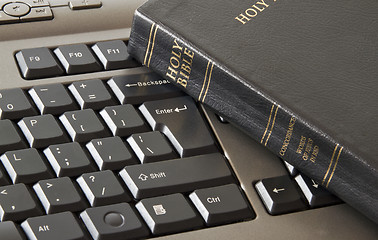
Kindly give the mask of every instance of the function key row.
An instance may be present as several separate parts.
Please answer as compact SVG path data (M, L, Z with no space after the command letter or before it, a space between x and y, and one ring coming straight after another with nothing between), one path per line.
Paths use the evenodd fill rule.
M24 49L16 53L15 57L16 57L22 76L27 80L61 76L67 74L67 75L95 72L105 70L113 70L118 69L131 68L140 66L128 53L126 43L121 40L114 40L112 41L100 42L93 45L82 44L68 45L60 46L54 49L50 49L45 47L38 48Z

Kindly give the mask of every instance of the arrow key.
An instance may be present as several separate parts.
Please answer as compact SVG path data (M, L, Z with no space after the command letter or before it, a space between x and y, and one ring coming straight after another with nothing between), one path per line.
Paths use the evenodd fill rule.
M280 177L267 178L260 181L255 185L256 189L269 213L272 215L277 215L290 212L299 211L305 208L305 205L302 200L300 194L297 190L295 185L289 177L290 176L278 176Z
M329 192L313 180L306 176L299 174L295 179L302 191L311 207L318 207L342 202L341 201L341 200Z

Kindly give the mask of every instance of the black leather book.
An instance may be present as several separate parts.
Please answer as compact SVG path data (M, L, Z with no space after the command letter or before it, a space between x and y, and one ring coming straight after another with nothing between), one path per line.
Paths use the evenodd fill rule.
M374 0L357 1L345 0L320 1L306 0L207 0L150 0L136 11L128 51L140 61L183 89L195 98L212 108L282 158L378 223L378 41L378 2Z

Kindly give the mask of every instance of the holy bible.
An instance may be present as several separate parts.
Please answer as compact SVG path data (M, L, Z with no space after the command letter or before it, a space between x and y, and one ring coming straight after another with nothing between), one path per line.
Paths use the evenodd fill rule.
M205 104L243 130L266 147L351 205L378 223L378 30L378 2L374 0L357 1L343 0L316 1L310 0L207 0L150 0L136 11L128 47L131 55L166 79L176 84L200 102Z

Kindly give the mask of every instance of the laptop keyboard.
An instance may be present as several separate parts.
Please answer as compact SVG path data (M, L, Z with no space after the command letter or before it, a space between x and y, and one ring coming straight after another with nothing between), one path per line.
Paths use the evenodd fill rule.
M35 86L26 90L21 88L0 90L0 208L0 232L15 239L21 239L25 236L30 239L130 239L157 236L253 219L255 215L225 158L221 153L195 101L154 73L133 74L106 79L95 79L63 84L59 83ZM86 72L139 66L119 48L120 40L94 44L91 48L85 44L58 47L54 50L45 48L22 50L15 54L24 79L33 79Z
M35 86L27 89L16 88L0 90L0 233L14 239L123 239L147 238L243 221L250 221L256 217L228 163L218 146L196 102L191 98L154 73L141 73L101 79L84 80L66 84L59 83ZM22 77L28 80L100 71L140 67L127 53L125 41L118 40L89 44L60 46L53 49L39 48L18 51L15 55ZM333 204L341 201L298 172L289 164L284 162L290 174L261 180L254 184L269 214L278 215Z

